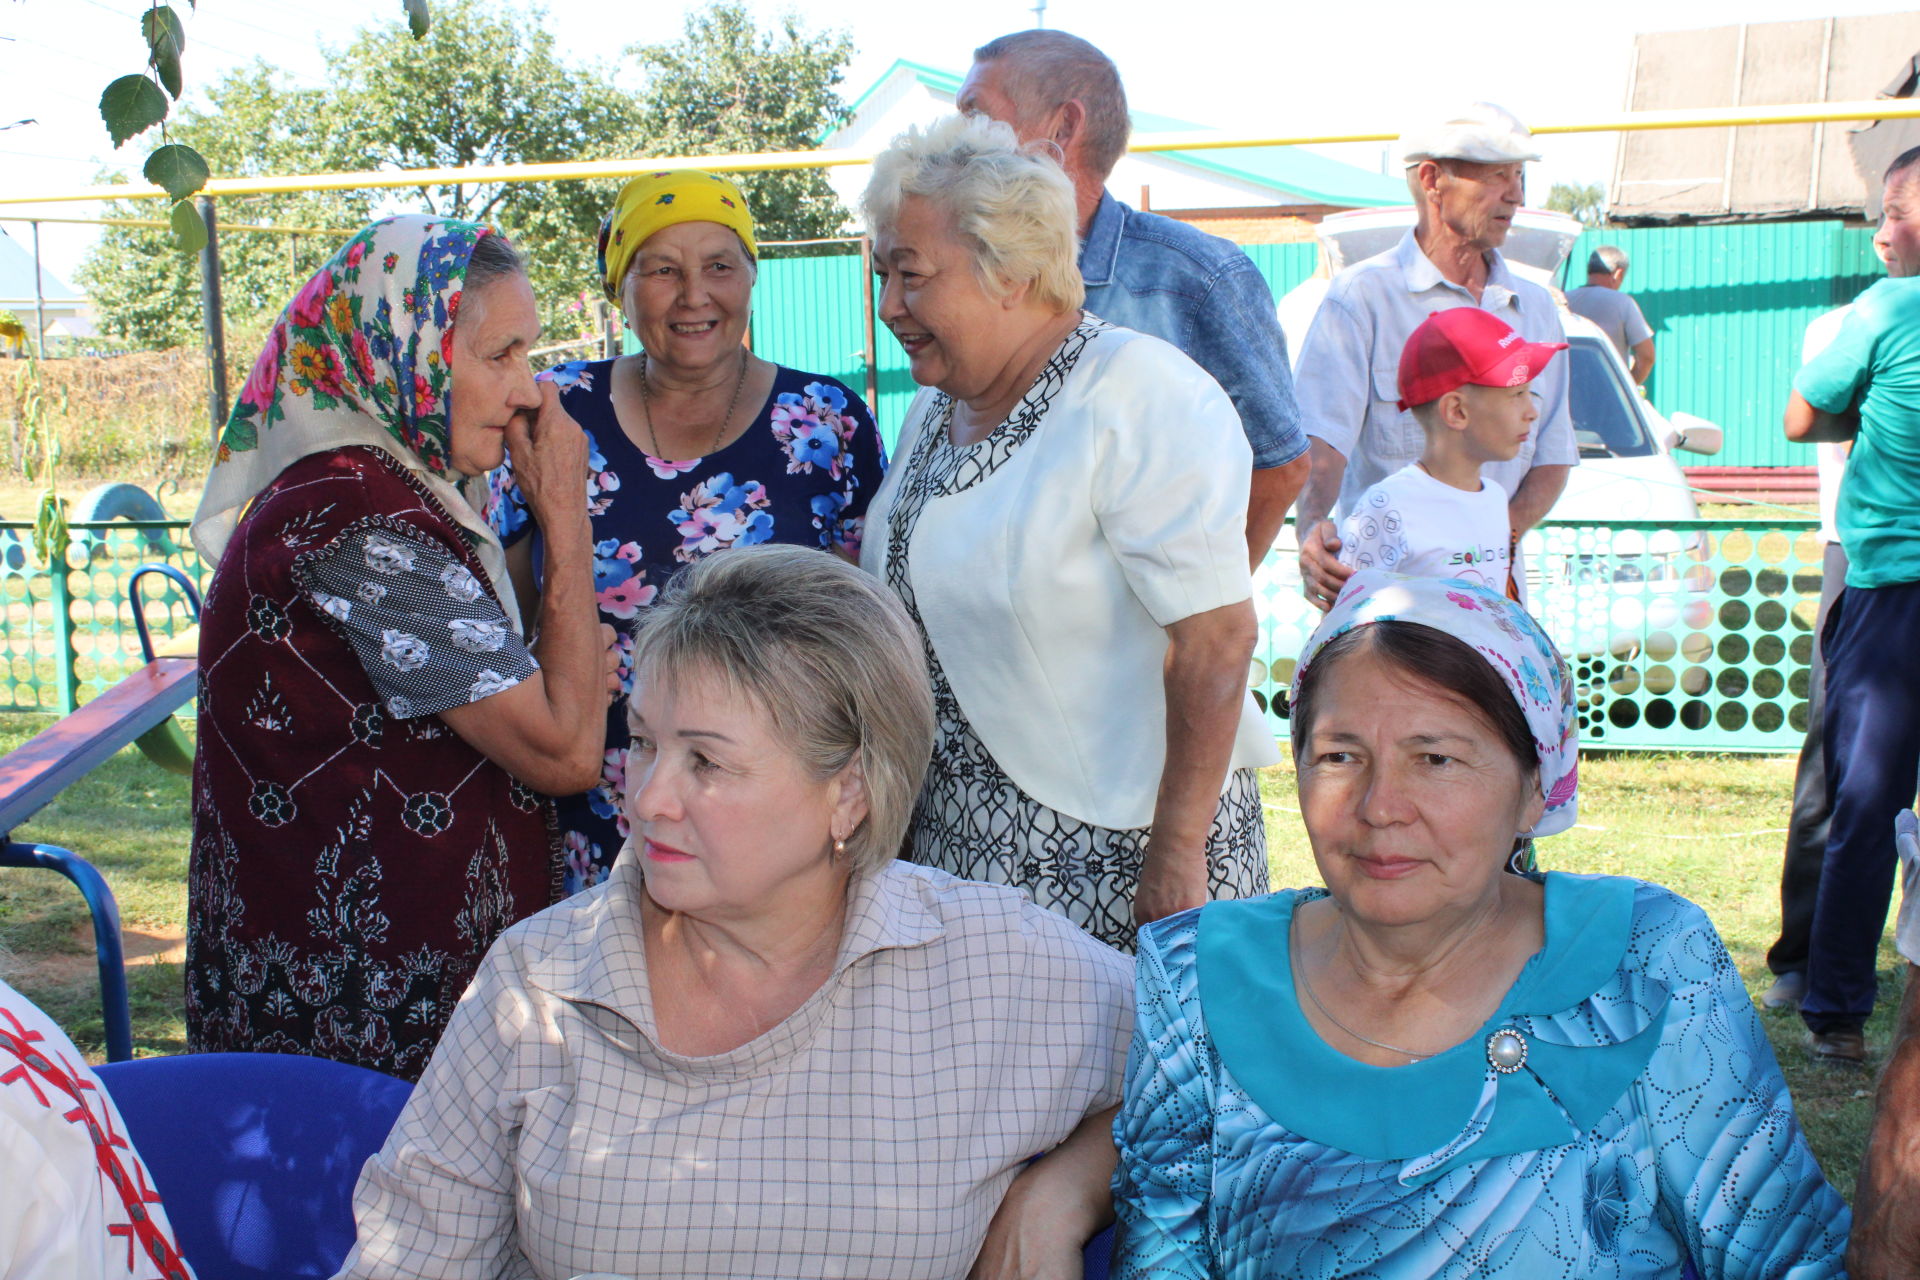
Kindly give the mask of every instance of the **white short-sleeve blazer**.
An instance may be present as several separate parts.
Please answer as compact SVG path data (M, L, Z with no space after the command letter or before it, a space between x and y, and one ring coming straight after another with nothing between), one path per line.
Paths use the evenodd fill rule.
M1170 623L1252 597L1245 531L1252 458L1235 409L1214 380L1173 345L1117 326L1094 333L1050 399L1034 433L986 479L959 493L929 500L906 547L907 572L922 623L962 710L995 760L1028 796L1069 816L1116 830L1150 825L1167 748L1163 671ZM890 519L923 434L944 428L933 416L938 395L923 388L908 410L890 472L871 501L863 543L862 566L885 580L891 553ZM1262 766L1278 760L1273 737L1249 691L1237 726L1231 767Z

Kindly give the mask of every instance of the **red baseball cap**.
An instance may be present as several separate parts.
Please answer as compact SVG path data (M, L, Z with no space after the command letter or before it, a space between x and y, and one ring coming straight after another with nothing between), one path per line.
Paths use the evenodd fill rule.
M1475 306L1458 306L1432 314L1412 333L1403 350L1398 370L1399 409L1431 402L1465 384L1499 387L1518 387L1538 376L1555 354L1566 349L1567 343L1529 343L1498 317Z

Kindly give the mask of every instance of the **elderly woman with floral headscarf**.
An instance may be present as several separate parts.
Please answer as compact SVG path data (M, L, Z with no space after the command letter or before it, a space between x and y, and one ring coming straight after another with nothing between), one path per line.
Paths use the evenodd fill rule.
M607 298L618 305L644 350L615 360L566 363L542 375L561 389L561 404L588 434L590 454L586 490L593 531L594 590L602 621L618 629L624 653L635 619L676 571L715 552L769 542L818 547L857 557L868 498L881 477L885 454L867 405L837 379L773 364L745 347L759 253L751 213L740 188L719 175L684 169L641 176L624 186L600 231L601 283ZM629 831L621 800L627 739L625 688L607 714L604 769L595 787L559 802L570 892L603 880ZM495 476L492 516L522 600L530 607L539 598L551 553L543 525L519 492L517 453Z
M1480 586L1367 571L1355 573L1302 654L1293 690L1292 728L1301 810L1325 888L1206 906L1143 929L1139 950L1135 1031L1117 1136L1118 1277L1367 1276L1396 1280L1470 1274L1553 1278L1678 1277L1689 1262L1703 1278L1839 1276L1849 1214L1814 1162L1752 1001L1712 925L1698 908L1656 885L1625 878L1513 872L1530 838L1564 831L1575 819L1577 748L1570 677L1551 643L1521 607Z
M191 1049L284 1051L332 1058L417 1077L482 956L504 927L556 901L561 885L560 849L547 794L576 791L597 774L611 653L592 612L587 519L577 479L586 466L585 439L527 365L540 323L518 254L484 225L400 216L364 228L301 290L274 329L223 433L192 533L214 571L203 613L187 947L187 1029ZM524 641L500 545L474 502L509 440L519 448L521 487L551 533L552 566L534 643Z

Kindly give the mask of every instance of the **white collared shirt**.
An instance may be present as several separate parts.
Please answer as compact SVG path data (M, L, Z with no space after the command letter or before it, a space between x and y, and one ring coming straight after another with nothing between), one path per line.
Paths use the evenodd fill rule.
M1498 251L1491 252L1488 277L1478 304L1465 287L1446 280L1408 231L1395 248L1351 266L1334 277L1308 331L1293 377L1304 430L1340 451L1348 460L1333 518L1342 518L1367 489L1422 456L1423 431L1411 413L1398 408L1398 370L1402 351L1413 330L1430 315L1452 307L1476 305L1502 319L1529 341L1558 343L1567 340L1552 295L1543 287L1513 274ZM1568 360L1557 357L1533 385L1540 398L1540 416L1528 442L1513 460L1483 465L1482 476L1512 494L1533 466L1579 463L1568 403Z
M1824 543L1838 543L1837 506L1850 446L1850 442L1822 442L1815 445L1818 483L1818 508L1821 522L1820 535ZM1854 305L1848 303L1822 314L1810 322L1804 334L1801 358L1802 365L1809 363L1830 345Z

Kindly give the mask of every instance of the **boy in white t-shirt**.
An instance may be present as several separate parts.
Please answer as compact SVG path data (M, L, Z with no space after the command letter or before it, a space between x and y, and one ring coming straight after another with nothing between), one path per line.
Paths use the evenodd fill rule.
M1407 575L1465 579L1523 601L1522 576L1513 572L1514 554L1506 490L1481 479L1482 464L1513 459L1529 437L1540 410L1529 385L1566 344L1530 343L1490 312L1463 305L1437 312L1415 329L1402 352L1398 375L1401 409L1412 411L1426 438L1422 458L1366 489L1343 521L1340 561L1354 568L1380 568Z

